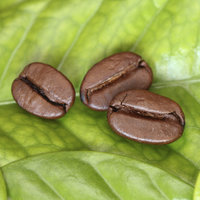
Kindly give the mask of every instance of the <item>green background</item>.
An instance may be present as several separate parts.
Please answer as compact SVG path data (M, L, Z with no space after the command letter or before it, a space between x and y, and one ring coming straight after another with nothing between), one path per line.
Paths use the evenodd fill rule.
M200 167L200 88L200 5L199 0L95 0L23 0L0 1L0 162L0 200L11 199L15 200L28 199L76 199L154 199L200 199L200 179L197 180ZM106 57L118 52L130 51L139 54L151 66L154 76L154 82L149 90L170 98L179 103L185 114L186 124L182 138L171 144L159 146L142 144L122 138L114 133L108 125L105 112L94 112L81 103L79 96L79 88L85 74L93 65ZM14 102L11 92L11 86L13 81L27 64L33 62L44 62L60 70L72 83L76 90L76 100L74 105L63 118L56 120L46 120L32 115L23 110Z

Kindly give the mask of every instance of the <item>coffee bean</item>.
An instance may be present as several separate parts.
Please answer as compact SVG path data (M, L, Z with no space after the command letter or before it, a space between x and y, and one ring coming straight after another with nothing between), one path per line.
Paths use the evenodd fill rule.
M111 102L108 111L107 116L108 122L113 130L119 135L126 138L139 142L149 144L167 144L172 142L178 139L182 135L184 128L185 123L183 111L177 103L172 100L168 98L151 92L146 90L129 90L117 95Z
M54 68L46 64L36 62L28 65L22 72L17 79L15 79L12 85L12 93L14 98L18 105L27 111L33 114L43 118L52 119L56 119L61 117L65 115L69 109L73 105L75 98L75 91L70 81L61 73Z
M83 103L90 108L94 110L104 111L108 109L111 100L118 94L124 91L132 89L148 89L151 85L153 77L152 70L148 65L139 55L129 52L125 52L121 53L118 53L106 58L93 66L86 74L82 83L80 91L80 96Z

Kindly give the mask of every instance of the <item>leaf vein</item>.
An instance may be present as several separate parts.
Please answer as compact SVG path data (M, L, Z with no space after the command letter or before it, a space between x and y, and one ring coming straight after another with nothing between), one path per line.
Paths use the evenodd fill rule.
M142 169L143 173L145 173L151 182L152 184L163 197L164 199L169 200L170 200L166 195L158 186L149 175L150 174L146 173L147 172L143 170Z
M45 6L43 6L45 7L33 17L31 22L25 31L15 48L11 54L11 55L7 63L2 75L0 79L0 88L2 83L2 82L7 72L14 57L25 40L28 34L35 23L37 18L40 14L41 12L45 10L52 0Z
M195 185L187 181L180 176L178 176L170 170L169 170L161 165L158 165L154 163L149 162L147 158L147 160L136 158L134 158L128 155L124 154L117 154L119 155L123 155L125 157L129 158L145 163L152 165L163 171L165 171L169 173L182 181L187 184L191 186L193 186ZM178 152L175 150L169 147L169 150L174 152L182 157L183 157L191 163L193 164L196 169L197 173L199 170L199 168L189 159L183 155L179 152ZM130 140L126 139L128 143L130 143L131 146L136 149Z
M77 136L77 135L72 132L74 131L72 131L68 128L65 126L63 126L68 132L72 135L80 142L87 148L89 149L87 150L93 150L91 148L87 146L85 142L84 142L78 137ZM62 125L60 122L61 127ZM58 120L58 122L59 122L59 121Z
M91 166L94 170L101 178L108 187L113 194L120 200L123 200L112 187L107 181L101 174L99 171L100 170L97 170L92 164Z
M196 100L199 105L200 103L200 99L198 99L194 93L187 87L189 86L182 86L192 97Z
M102 0L101 4L99 6L94 12L88 19L80 28L77 33L75 38L68 49L67 50L64 55L62 59L61 60L60 64L58 65L57 70L61 70L62 67L68 56L78 40L79 37L87 25L92 19L98 11L100 8L103 2L103 0Z
M53 186L45 180L42 176L37 173L35 173L37 172L30 169L26 169L27 171L31 171L32 172L45 184L52 190L50 191L53 191L55 195L61 199L61 200L65 200L58 192L54 187L55 186Z
M29 156L29 154L26 150L24 146L15 139L9 135L7 134L2 130L0 130L2 134L3 132L3 135L10 139L22 149L23 149L23 151L27 154L25 155Z
M151 26L153 22L154 22L157 17L166 6L170 0L167 0L165 4L158 10L152 18L143 31L140 35L138 39L136 41L134 45L130 50L132 52L134 52L136 48L140 42L147 32Z

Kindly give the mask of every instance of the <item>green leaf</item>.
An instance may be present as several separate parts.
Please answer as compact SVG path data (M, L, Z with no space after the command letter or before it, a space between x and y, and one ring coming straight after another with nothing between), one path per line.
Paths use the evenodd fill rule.
M7 9L11 9L9 8L15 6L18 4L23 3L21 2L25 0L8 0L6 1L1 1L0 4L0 10L4 10L3 11Z
M37 159L43 157L25 158L52 152L52 158L47 156L45 162L50 163L60 155L59 151L77 151L70 155L72 160L85 154L81 151L93 151L106 152L113 155L105 156L110 170L121 169L121 175L116 175L120 183L124 184L124 174L127 170L118 163L113 166L113 157L135 163L147 163L145 164L137 164L137 172L141 166L145 166L145 171L162 171L166 178L159 181L159 186L169 184L168 179L174 178L177 182L177 192L173 193L166 188L161 190L167 199L191 199L191 191L195 184L200 168L200 149L199 145L200 133L200 94L199 90L200 84L200 24L200 5L198 0L191 1L187 0L178 1L166 0L140 1L140 0L113 1L103 0L77 0L59 1L45 0L36 1L9 0L0 2L0 119L0 165L6 172L6 177L12 171L10 167L25 162L27 166L33 165L33 175L37 170ZM143 57L153 69L154 77L154 82L150 90L154 92L168 97L178 102L185 113L186 123L185 129L182 137L172 144L159 146L142 144L122 138L114 133L108 125L105 112L97 112L90 110L79 101L79 88L85 74L95 63L112 54L123 51L131 51L137 53ZM32 115L21 109L13 100L11 92L11 85L13 81L27 64L37 61L47 63L58 69L71 80L76 90L76 102L64 118L57 120L45 120ZM133 183L132 190L137 191L154 187L157 176L151 176L152 182L145 179L138 184ZM48 195L49 189L37 182L19 188L24 191L28 186L30 191L35 192L40 189L48 192L40 195ZM6 181L6 187L11 191L16 190L10 181ZM99 182L95 182L95 175L87 183L98 187ZM81 185L80 189L86 196L90 193ZM66 185L62 177L57 181L58 185ZM26 177L26 172L20 171L19 179ZM70 185L61 191L64 199L65 190L69 191ZM57 169L52 166L51 174L57 173ZM145 200L149 195L141 193ZM151 195L158 195L158 189ZM197 185L195 195L200 190ZM106 193L107 189L102 189L102 194ZM112 182L110 174L107 181ZM127 190L122 194L129 196ZM102 171L106 175L106 170ZM74 187L80 185L76 183Z
M60 125L59 121L57 121L42 119L28 113L15 104L10 104L8 105L0 106L0 150L0 167L14 161L33 155L49 152L59 151L66 150L88 150L88 148L71 132L62 126ZM68 114L70 115L70 111Z
M7 194L6 185L5 184L3 174L2 176L2 172L0 169L0 200L6 200L7 198Z
M200 200L200 175L199 173L196 183L194 193L193 200Z
M86 152L62 152L60 153L48 154L25 159L21 161L2 167L8 189L8 197L14 200L17 199L66 199L95 199L93 200L102 199L146 199L147 196L149 200L162 199L191 199L193 192L193 187L174 176L164 171L145 163L121 156L102 153Z

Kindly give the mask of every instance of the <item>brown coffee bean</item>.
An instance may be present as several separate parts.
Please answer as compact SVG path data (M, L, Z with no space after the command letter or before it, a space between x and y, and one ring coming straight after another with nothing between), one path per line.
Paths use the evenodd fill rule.
M65 115L69 109L73 105L75 98L75 91L70 81L61 73L54 68L46 64L36 62L28 65L22 72L17 79L15 79L12 85L12 93L14 98L18 105L27 111L33 114L43 118L52 119L56 119L61 117Z
M153 77L152 70L148 65L139 55L129 52L125 52L121 53L118 53L106 58L93 66L87 73L85 76L81 86L80 93L81 100L85 105L94 110L104 111L108 109L111 100L118 94L124 91L132 89L148 89L151 85Z
M117 95L111 102L108 111L107 116L108 122L113 130L119 135L126 138L139 142L149 144L167 144L172 142L178 139L182 135L184 128L185 123L183 111L177 103L172 100L168 98L151 92L146 90L129 90Z

